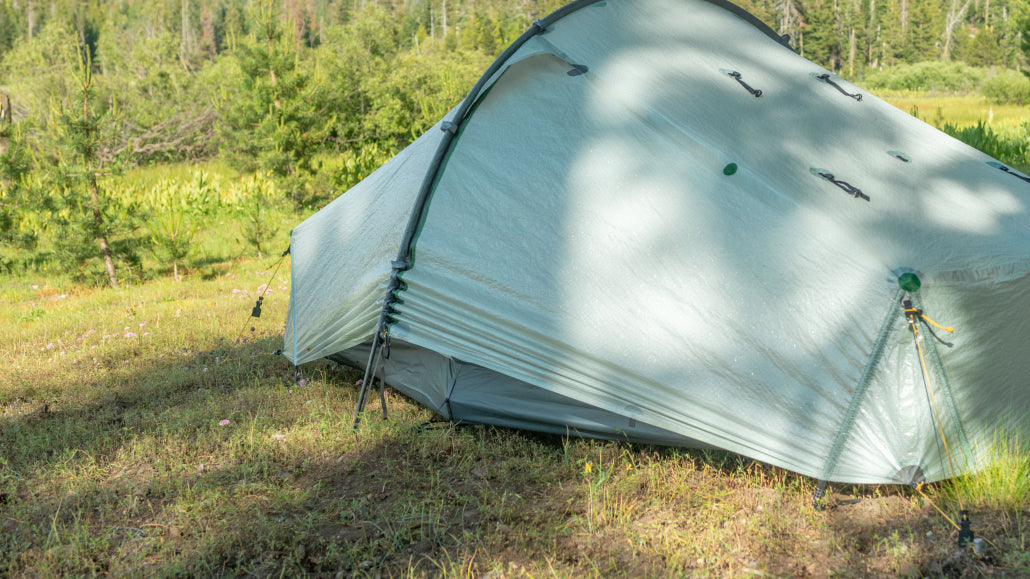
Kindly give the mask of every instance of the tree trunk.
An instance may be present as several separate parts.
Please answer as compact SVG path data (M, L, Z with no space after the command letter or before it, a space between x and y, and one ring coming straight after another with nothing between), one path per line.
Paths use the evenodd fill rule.
M779 5L780 16L778 33L781 35L788 35L792 38L797 37L799 32L800 12L794 0L782 0Z
M106 236L102 235L97 239L103 256L104 263L109 282L114 289L118 289L119 287L116 275L114 262ZM99 211L94 212L95 217L99 218Z
M99 208L99 192L95 177L90 179L90 187L91 199L93 203L93 211L94 223L97 233L97 240L103 257L105 269L110 284L112 288L119 289L113 258L103 225L103 216Z
M0 126L10 124L13 119L13 110L9 96L5 94L0 94ZM0 138L0 155L6 155L8 148L7 140Z
M875 0L869 0L869 21L867 25L867 32L865 42L865 53L866 61L871 68L876 68L874 53L875 46L879 44L879 28L876 23Z
M852 27L850 31L849 40L849 60L848 64L849 72L849 78L854 78L854 66L856 55L856 33L855 28Z
M952 0L950 9L945 18L945 26L942 50L941 59L946 61L950 59L955 27L962 19L972 0L966 0L961 8L958 7L958 0Z
M182 0L181 7L181 38L182 52L190 53L192 49L191 42L189 24L189 4L188 0Z

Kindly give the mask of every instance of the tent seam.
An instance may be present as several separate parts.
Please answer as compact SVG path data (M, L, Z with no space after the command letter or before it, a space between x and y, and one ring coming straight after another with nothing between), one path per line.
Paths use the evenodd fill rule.
M901 309L900 300L904 290L899 289L894 294L890 308L870 353L869 359L863 371L837 434L830 449L820 482L825 484L834 474L845 443L850 436L859 408L861 407L873 377L886 348L888 340L893 333Z

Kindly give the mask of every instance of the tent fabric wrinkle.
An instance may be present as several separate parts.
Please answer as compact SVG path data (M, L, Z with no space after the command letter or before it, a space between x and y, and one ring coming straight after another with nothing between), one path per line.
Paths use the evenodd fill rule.
M1030 185L997 162L794 53L780 36L742 9L723 0L579 0L540 20L501 54L456 108L401 153L292 231L293 285L283 348L296 365L326 357L362 368L377 357L372 338L387 337L391 355L380 368L387 383L449 420L637 442L720 448L826 481L873 484L941 480L981 466L997 432L1029 435L1030 365ZM955 331L943 346L902 302Z

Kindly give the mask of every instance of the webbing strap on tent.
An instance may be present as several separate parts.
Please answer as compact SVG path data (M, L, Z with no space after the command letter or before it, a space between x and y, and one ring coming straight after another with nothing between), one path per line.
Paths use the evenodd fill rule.
M736 71L731 71L726 74L734 79L752 95L756 97L756 98L761 97L763 93L762 90L753 88L743 80L741 73Z
M859 93L849 93L842 87L831 79L831 74L826 73L815 76L815 78L829 84L838 90L843 95L850 97L860 102L862 101L863 95Z
M870 197L858 188L845 181L837 179L833 173L824 169L810 168L810 173L824 179L843 190L848 194L857 199L862 199L866 201L870 201Z
M1026 182L1030 183L1030 177L1022 175L1008 167L1000 163L993 161L987 162L987 164L1017 178Z
M925 340L925 351L936 373L936 392L943 398L962 449L968 452L970 448L964 426L962 422L951 386L937 347L936 342L941 341L938 337L936 340ZM918 292L913 292L908 295L914 307L918 311L924 324L933 321L921 314L924 309L922 300Z
M844 418L832 445L821 477L818 484L813 501L813 506L818 509L820 500L824 495L827 482L834 473L845 444L851 433L857 415L876 370L883 356L889 339L897 326L897 322L901 313L901 299L903 290L898 289L891 301L891 305L874 344L868 360L850 402Z

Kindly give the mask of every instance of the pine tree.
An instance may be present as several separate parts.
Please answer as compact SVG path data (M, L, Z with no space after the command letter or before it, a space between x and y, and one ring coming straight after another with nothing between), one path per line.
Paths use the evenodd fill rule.
M21 14L12 6L4 2L0 2L0 58L7 51L15 45L22 33L22 21Z
M18 127L12 121L9 106L0 106L0 248L11 249L31 248L35 242L35 235L21 231L20 224L26 209L28 191L24 184L30 169L28 151ZM0 251L0 272L13 270L13 260ZM9 105L8 95L0 95L0 100L4 104Z
M906 30L907 34L907 41L905 49L905 59L909 62L915 62L938 59L942 53L942 47L941 42L944 23L944 17L939 4L936 0L908 0L909 10L909 22Z
M1028 74L1025 64L1026 61L1030 61L1030 1L1026 0L1020 0L1014 3L1013 10L1014 16L1010 17L1013 21L1011 26L1014 33L1013 36L1019 38L1019 46L1025 58L1023 69L1024 74Z
M802 55L830 70L840 71L843 61L843 49L840 38L835 29L837 21L838 5L835 0L817 0L810 3L805 15L804 34L799 43L799 48Z
M316 77L312 61L302 58L302 51L306 49L291 20L282 21L270 2L264 6L256 9L254 33L240 40L234 53L240 75L232 95L223 108L220 132L222 139L222 152L230 163L242 171L262 170L273 175L297 206L306 204L305 182L317 169L312 163L320 144L328 135L334 116L320 107L323 89Z
M94 94L94 80L91 60L84 50L84 57L78 64L76 94L68 106L55 106L51 114L46 142L50 146L40 157L40 165L47 177L49 189L57 194L38 195L43 208L51 214L55 240L60 255L65 261L81 265L100 257L107 281L113 289L119 286L115 263L115 257L139 262L130 245L122 244L116 249L113 240L120 227L132 219L131 208L115 203L104 186L104 179L120 172L121 160L107 146L115 140L118 129L113 112L102 110Z

